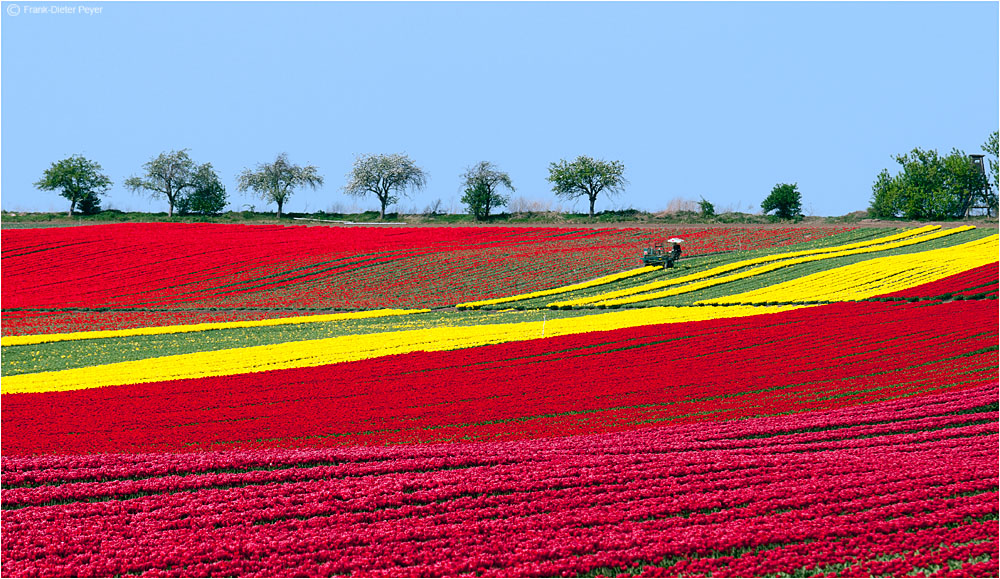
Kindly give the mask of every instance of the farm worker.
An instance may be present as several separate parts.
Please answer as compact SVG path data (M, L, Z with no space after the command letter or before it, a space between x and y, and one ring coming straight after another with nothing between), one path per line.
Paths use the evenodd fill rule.
M672 249L671 253L672 261L676 261L680 257L681 253L681 248L679 243L674 243Z

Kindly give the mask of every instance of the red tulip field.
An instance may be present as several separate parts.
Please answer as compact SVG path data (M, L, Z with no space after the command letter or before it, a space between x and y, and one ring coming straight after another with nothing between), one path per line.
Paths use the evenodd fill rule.
M525 227L314 227L155 223L2 231L2 543L0 565L4 576L354 576L405 577L786 576L993 577L1000 573L998 391L998 236L995 229L966 227L876 228L842 226L623 228ZM672 268L642 265L643 248L682 237L683 255Z

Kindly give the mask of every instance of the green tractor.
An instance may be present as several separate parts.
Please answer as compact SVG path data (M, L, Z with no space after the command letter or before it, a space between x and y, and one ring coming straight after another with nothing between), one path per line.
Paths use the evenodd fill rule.
M664 268L673 268L676 261L680 258L681 252L680 244L684 240L677 238L672 238L666 241L674 245L668 251L662 242L657 243L651 248L644 248L643 253L642 260L645 265L650 266L661 266Z

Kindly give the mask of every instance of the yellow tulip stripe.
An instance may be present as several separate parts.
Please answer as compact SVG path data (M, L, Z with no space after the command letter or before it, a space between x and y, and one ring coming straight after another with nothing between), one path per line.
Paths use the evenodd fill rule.
M546 296L594 287L661 269L661 266L648 266L597 278L593 280L555 288L501 298L456 304L458 309L474 308Z
M591 304L608 306L642 302L690 292L721 284L739 280L798 264L900 248L940 238L975 228L971 225L946 230L932 231L940 226L928 226L914 231L923 232L934 231L925 235L899 237L903 234L819 250L808 250L761 257L728 264L690 275L589 297L549 304L550 307L573 306ZM769 262L775 262L739 273L721 277L714 277L728 272ZM657 289L687 283L694 282L684 286L658 292L646 293Z
M960 245L911 254L883 257L813 274L771 286L739 294L697 302L703 304L821 301L840 301L859 300L903 290L988 264L997 262L1000 236L994 235Z
M0 391L5 394L63 391L181 379L231 375L280 369L310 367L419 351L441 351L573 334L658 324L737 317L774 313L807 306L789 306L659 307L537 322L437 328L348 336L206 352L201 352L57 371L4 377Z
M383 309L378 310L307 316L301 316L261 320L211 323L137 328L118 330L79 332L58 334L41 334L22 336L5 336L0 339L0 346L10 346L32 345L56 342L121 337L144 336L242 328L262 327L325 322L345 320L397 316L429 312L427 309L401 310L395 309Z

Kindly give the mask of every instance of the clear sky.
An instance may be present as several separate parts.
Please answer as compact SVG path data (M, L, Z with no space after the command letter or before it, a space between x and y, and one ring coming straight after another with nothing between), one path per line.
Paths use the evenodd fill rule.
M798 182L806 215L840 215L867 208L874 179L883 167L895 172L894 156L916 147L976 153L999 123L998 2L779 3L677 2L447 2L443 3L251 2L3 2L0 87L0 205L7 211L66 211L69 203L55 192L37 191L32 185L53 162L77 153L99 162L115 184L102 205L123 210L166 211L166 203L130 193L121 184L160 152L186 148L196 163L212 162L229 191L230 207L274 208L235 189L238 172L286 151L293 163L316 165L327 182L319 190L296 190L285 212L378 209L375 198L355 199L341 193L355 154L403 152L429 173L428 188L400 202L399 210L419 211L438 198L446 209L461 211L460 173L468 166L486 159L510 174L518 198L585 212L588 205L557 200L546 180L549 162L585 155L624 162L630 185L618 198L599 198L596 209L662 210L674 199L708 199L720 210L755 212L774 184Z

